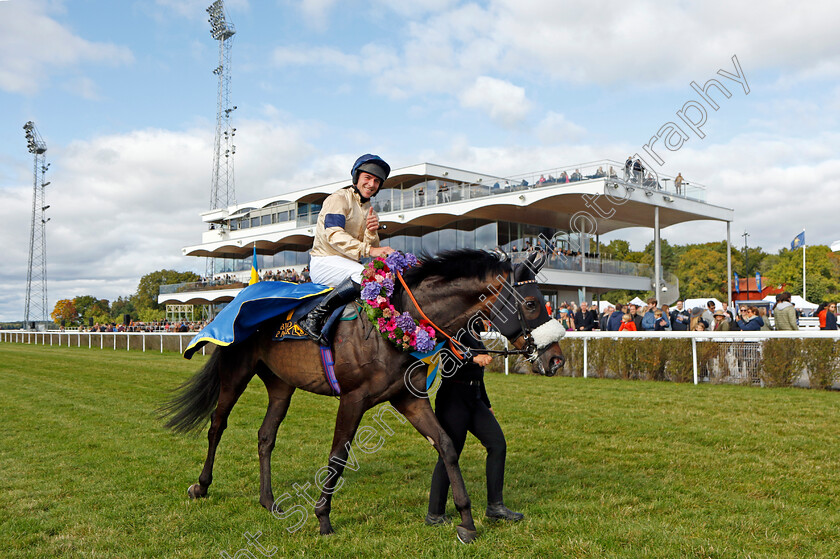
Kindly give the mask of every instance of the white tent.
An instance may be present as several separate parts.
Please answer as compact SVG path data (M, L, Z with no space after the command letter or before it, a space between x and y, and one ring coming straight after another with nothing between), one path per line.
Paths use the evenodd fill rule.
M608 301L602 299L599 303L599 312L604 312L604 310L609 306L613 306L614 308L614 305Z
M713 301L715 304L715 308L722 308L722 302L714 297L709 297L707 298L698 298L688 299L684 300L684 308L690 310L694 308L699 307L705 310L707 306L708 301Z
M796 295L791 297L791 302L795 308L799 309L810 310L814 310L818 308L818 305L807 301L800 296ZM762 300L765 301L770 302L774 304L776 300L775 295L769 295Z
M628 303L628 304L632 304L638 306L642 306L646 305L645 301L641 300L639 297L635 297L635 298Z

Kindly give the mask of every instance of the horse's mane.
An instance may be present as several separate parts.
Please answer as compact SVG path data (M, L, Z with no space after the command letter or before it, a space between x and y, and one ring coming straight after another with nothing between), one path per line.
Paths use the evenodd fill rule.
M403 277L410 288L417 286L424 280L431 277L439 277L445 280L453 280L463 278L483 278L489 275L495 276L511 270L511 264L500 260L498 255L486 251L470 249L460 249L456 250L445 251L433 256L424 251L417 256L419 262L417 266L405 270Z

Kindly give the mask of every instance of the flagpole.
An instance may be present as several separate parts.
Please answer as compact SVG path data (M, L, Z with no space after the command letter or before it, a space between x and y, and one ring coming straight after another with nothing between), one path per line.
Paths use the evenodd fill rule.
M807 242L804 234L805 230L803 227L803 255L802 253L803 259L803 300L807 300L806 297L806 250Z

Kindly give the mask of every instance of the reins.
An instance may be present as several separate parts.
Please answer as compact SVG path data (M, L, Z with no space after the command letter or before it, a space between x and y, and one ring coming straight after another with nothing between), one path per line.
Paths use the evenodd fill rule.
M450 347L455 355L459 359L464 359L463 355L456 346L463 346L463 345L434 323L424 312L417 301L412 292L404 280L401 273L397 273L396 275L421 317L427 321L433 328L447 339ZM529 343L524 349L498 350L484 349L480 351L483 353L494 353L501 354L505 356L532 353ZM517 314L523 327L523 337L527 331L520 313ZM534 280L513 284L516 286L526 283L537 283Z

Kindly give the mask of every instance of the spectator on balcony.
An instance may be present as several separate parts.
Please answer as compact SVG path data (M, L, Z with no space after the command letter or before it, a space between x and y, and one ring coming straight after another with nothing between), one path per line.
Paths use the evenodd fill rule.
M624 180L628 181L631 179L633 167L633 163L632 156L628 156L628 157L625 163L624 170Z
M678 174L674 181L675 188L675 192L678 196L682 194L682 187L684 179L683 178L680 172Z
M645 169L641 162L641 160L637 158L633 163L633 168L634 182L641 185L642 183Z
M438 199L439 203L444 203L450 201L449 187L447 183L443 182L438 188Z
M572 174L570 180L572 182L576 182L581 180L582 176L579 170L580 169L575 169L575 170Z
M791 302L791 293L786 291L776 295L776 304L774 309L775 325L776 330L787 331L799 330L794 306Z
M599 166L594 176L594 178L602 178L606 176L606 174L604 171L602 166Z
M612 165L609 168L609 178L617 178L617 175Z
M541 186L542 185L546 182L546 177L545 179L544 175L540 175L540 177L538 181L537 182L537 186Z
M628 313L623 315L621 324L618 331L637 331L636 325L635 325L633 317Z
M581 301L579 310L574 315L574 320L575 326L578 331L591 331L596 326L597 318L596 312L593 310L588 308L588 303L585 301Z

